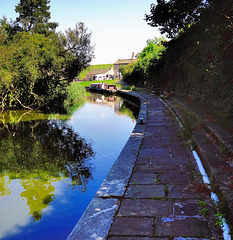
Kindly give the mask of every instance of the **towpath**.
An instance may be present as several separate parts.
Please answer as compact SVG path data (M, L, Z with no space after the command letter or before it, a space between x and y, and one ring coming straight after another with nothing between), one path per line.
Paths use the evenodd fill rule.
M191 152L184 147L184 143L179 136L180 129L177 123L171 115L167 107L157 97L146 94L144 96L148 103L148 116L146 129L144 137L131 178L117 212L107 238L111 240L138 240L171 239L182 240L187 237L198 239L222 239L221 231L217 230L214 225L213 211L208 189L203 184L194 159Z
M216 239L223 239L221 230L214 225L216 224L215 211L210 196L210 190L203 184L202 177L192 153L186 145L187 142L182 140L180 133L180 128L177 122L171 114L168 108L160 101L159 97L148 93L140 93L143 98L139 117L144 117L144 125L137 124L127 143L91 202L67 240L81 239L90 240L94 239L123 240L193 240ZM225 184L223 190L228 190L227 195L230 196L232 192ZM215 174L223 176L227 175L226 171L222 174L215 169ZM223 170L214 162L218 169ZM201 135L201 139L205 145L204 139Z

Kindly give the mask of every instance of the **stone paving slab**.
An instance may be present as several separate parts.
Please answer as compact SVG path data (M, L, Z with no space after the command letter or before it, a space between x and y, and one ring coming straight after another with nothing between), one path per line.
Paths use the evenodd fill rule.
M144 148L140 150L139 158L144 158L153 157L162 158L166 158L170 156L170 148Z
M171 153L172 157L189 157L190 155L185 149L180 146L171 146Z
M190 165L188 164L180 164L174 163L170 162L172 163L151 164L143 165L139 164L135 166L134 171L135 172L153 173L170 172L183 172L190 171L192 170Z
M140 236L153 236L154 230L153 226L154 224L154 219L152 218L134 218L120 217L116 217L111 229L109 235L122 235L127 236L131 235Z
M186 185L194 180L194 178L192 174L188 173L183 173L185 172L180 173L174 172L167 172L169 173L164 173L160 174L159 179L160 177L160 183L163 184L184 184Z
M133 173L132 178L131 176L130 184L138 184L136 185L143 184L157 184L158 175L153 173Z
M169 240L168 238L164 238L152 237L153 238L147 237L124 237L118 236L116 237L111 237L107 239L112 240ZM188 240L199 240L197 239L187 239ZM185 239L181 239L181 240L185 240ZM179 240L178 238L177 240Z
M182 185L168 185L168 198L199 198L201 197L201 195L193 190L191 186L187 185L186 186Z
M129 185L129 186L126 191L125 198L161 198L165 197L165 192L164 190L165 186L163 185Z
M178 236L199 237L201 236L206 237L211 237L211 232L208 226L208 224L205 220L197 218L192 217L194 218L189 217L191 218L176 219L172 218L162 218L157 220L156 223L156 235L159 236L167 236L171 237Z
M184 216L196 216L200 215L201 209L200 205L198 204L199 200L191 199L193 200L188 199L186 200L182 199L182 200L175 201L174 206L174 213L175 215Z
M165 117L163 116L167 117L162 111L162 110L159 111L158 109L157 111L154 109L148 108L148 116L151 117L156 116L158 118Z
M174 240L219 240L219 238L213 238L215 237L207 238L202 238L190 237L192 238L188 237L174 237Z
M162 130L166 130L166 127L162 126L158 127L157 126L153 126L149 125L149 127L147 124L147 131L151 133L152 134L158 134L162 132Z
M158 138L159 139L149 138L145 138L143 141L142 149L145 148L161 148L165 147L170 146L171 142L170 140L162 140Z
M164 135L171 136L172 132L171 134L171 131L169 131L169 127L162 126L158 127L158 126L149 125L147 128L147 130L151 135L156 137L157 136L162 136L160 135L166 136ZM175 134L178 132L174 131L174 135Z
M111 197L109 196L119 197L123 196L123 195L125 191L126 185L128 182L130 174L131 176L132 171L132 167L128 166L121 167L117 166L114 168L112 168L96 193L95 197Z
M118 216L126 216L131 217L129 216L140 217L151 217L160 216L167 217L173 213L173 203L172 201L162 200L142 199L124 199L122 202L120 209L117 215Z
M149 119L147 126L148 127L171 127L172 126L172 122L170 121L166 122L166 121L157 122L151 121Z
M184 158L178 157L161 158L157 158L153 157L151 158L138 158L137 162L138 166L140 164L144 165L149 164L168 164L172 163L179 164L189 164L189 158L185 157Z
M103 199L93 198L93 199L82 216L73 230L67 239L67 240L86 239L84 240L103 239L107 235L110 227L113 221L112 217L115 213L119 206L119 200L115 199ZM98 223L98 228L96 228L96 223Z
M158 124L162 124L171 122L170 117L169 119L166 117L161 117L157 118L159 117L155 115L154 116L150 116L149 120L148 118L148 123Z

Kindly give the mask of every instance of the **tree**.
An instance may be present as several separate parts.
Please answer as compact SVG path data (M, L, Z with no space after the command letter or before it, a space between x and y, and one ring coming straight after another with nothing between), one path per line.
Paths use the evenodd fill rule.
M49 22L50 17L49 6L50 0L20 0L20 3L16 6L16 10L19 14L15 22L8 22L6 18L0 21L0 52L1 56L0 61L0 106L2 110L9 108L37 108L52 112L65 112L64 105L64 101L67 97L68 87L72 80L76 76L85 68L89 65L94 55L94 48L91 44L91 34L82 22L77 23L75 29L67 29L64 34L54 32L57 24Z
M122 67L120 69L121 72L125 81L131 84L138 85L143 85L144 81L146 81L148 73L149 67L150 69L151 65L158 61L162 54L165 50L166 49L164 45L165 40L164 36L159 38L149 39L147 41L147 45L141 52L136 55L138 59L138 61Z
M0 99L2 106L2 110L4 107L13 108L40 108L46 105L51 97L56 94L56 90L61 84L59 85L62 72L62 60L64 63L64 59L59 56L60 51L55 42L59 42L55 34L48 37L46 37L40 34L24 32L19 32L13 36L12 40L6 44L0 44L0 50L2 57L0 60Z
M190 25L195 23L199 21L202 10L209 6L209 2L206 0L168 0L170 1L162 0L157 0L157 4L151 4L150 10L151 14L145 14L145 20L153 27L161 27L160 30L161 33L167 33L169 37L173 37L182 29L188 28Z
M165 49L164 45L163 45L166 41L165 37L161 37L159 38L155 37L154 39L149 39L146 41L147 45L142 51L142 52L138 54L139 59L150 58L154 58L154 57L158 60L162 53Z
M66 56L68 61L65 68L65 76L72 79L76 76L84 69L88 67L91 61L94 56L94 46L91 45L91 33L88 33L88 30L83 22L78 22L75 27L74 29L69 28L69 29L65 31L65 34L61 33L59 35L60 40L64 49L65 50L61 53L65 56Z
M20 0L20 2L15 8L15 12L19 13L19 17L16 18L16 25L18 24L17 23L21 26L23 31L38 33L48 35L50 31L51 31L55 30L58 25L57 23L53 22L49 22L50 16L50 11L49 13L50 6L47 5L50 3L50 0Z
M67 96L67 87L73 79L82 69L88 66L94 54L90 39L91 34L87 32L87 28L85 28L84 23L77 23L75 30L68 29L65 34L61 34L51 33L47 36L41 34L23 31L15 33L10 38L6 30L9 25L6 19L0 22L0 52L1 56L0 61L0 106L2 110L9 108L39 108L47 111L60 112L64 112L63 103Z
M199 100L201 104L206 104L215 111L218 110L224 116L233 116L233 104L232 100L233 90L232 78L233 74L233 8L232 0L210 0L203 2L196 8L190 8L190 14L186 13L182 16L181 8L171 8L172 3L180 3L183 1L164 1L160 0L157 6L153 5L154 8L152 12L156 15L151 15L151 24L157 26L162 26L162 30L170 34L174 38L166 44L167 48L162 57L149 71L150 78L148 78L148 83L150 80L150 86L154 86L159 81L178 93L189 95L190 99ZM162 13L163 7L168 9ZM193 21L188 17L193 15ZM181 31L182 27L184 31Z

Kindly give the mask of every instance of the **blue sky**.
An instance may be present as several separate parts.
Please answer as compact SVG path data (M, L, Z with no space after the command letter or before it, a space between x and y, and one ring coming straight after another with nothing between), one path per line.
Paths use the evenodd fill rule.
M51 20L59 23L58 31L63 31L69 28L74 28L76 23L81 21L85 23L85 25L92 34L91 40L93 45L95 45L95 58L91 64L114 63L118 59L127 58L131 58L132 52L137 53L141 51L146 44L146 40L150 38L159 37L160 35L158 30L150 26L143 20L145 15L150 12L150 4L156 2L152 0L94 0L51 0L50 4ZM18 0L0 0L0 19L5 15L8 19L12 18L14 20L17 16L14 10L15 6L21 1Z

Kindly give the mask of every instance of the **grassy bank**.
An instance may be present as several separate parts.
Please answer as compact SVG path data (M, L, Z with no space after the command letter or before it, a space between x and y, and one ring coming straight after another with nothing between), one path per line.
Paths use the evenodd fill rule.
M114 66L112 65L114 64L100 64L96 65L91 65L80 73L78 77L78 79L83 79L85 78L87 73L93 70L98 69L109 69Z
M118 80L105 80L101 81L90 81L78 82L79 85L85 87L89 87L91 83L103 83L112 84L116 85L118 89L120 89L124 86L121 84L120 84Z

